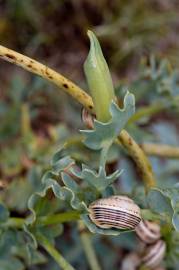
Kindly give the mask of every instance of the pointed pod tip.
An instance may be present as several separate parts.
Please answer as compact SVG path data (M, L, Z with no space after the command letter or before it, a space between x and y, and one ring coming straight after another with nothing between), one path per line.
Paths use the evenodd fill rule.
M87 35L89 36L94 33L90 30L87 30Z
M88 30L87 33L88 36L90 41L90 49L94 48L92 49L98 50L93 54L96 54L97 57L97 53L101 53L101 48L98 40L94 32L90 30Z
M89 38L95 37L95 33L94 35L93 31L89 30L88 29L87 34Z

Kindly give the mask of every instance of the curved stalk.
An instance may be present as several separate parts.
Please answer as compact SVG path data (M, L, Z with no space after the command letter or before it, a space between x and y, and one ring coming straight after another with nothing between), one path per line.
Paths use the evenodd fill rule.
M23 228L24 223L25 225L25 220L24 218L20 218L13 217L9 218L6 222L0 224L0 228L8 228L10 227L19 229Z
M61 223L72 221L74 221L80 219L80 213L76 211L68 211L70 212L61 213L48 216L41 217L37 218L37 223L41 225L49 225Z
M61 213L37 218L36 223L38 225L50 225L67 222L71 221L75 221L80 219L80 213L77 211L68 211L70 212ZM25 225L26 220L27 219L23 218L10 217L7 221L1 224L0 223L0 227L4 227L6 228L8 227L23 228L24 223Z
M179 102L179 95L176 95L176 96L170 99L169 99L167 103L157 102L153 104L147 106L143 106L139 108L129 120L128 123L133 123L137 121L143 117L150 117L152 116L173 106L177 106L177 105Z
M0 58L15 64L23 68L44 78L53 83L68 93L72 96L87 109L93 113L94 105L92 99L86 92L60 74L44 65L28 57L2 46L0 46ZM119 140L125 148L126 148L136 164L139 168L143 177L144 182L147 188L154 186L155 184L154 176L151 167L150 163L142 149L139 146L130 136L124 129L119 136ZM132 141L132 146L130 142L130 141Z
M106 159L107 161L107 155L109 150L109 146L107 145L101 150L100 159L100 167L104 168L105 170Z
M66 92L73 97L80 103L89 110L93 110L93 104L92 99L88 94L75 84L57 72L43 64L33 59L21 54L16 52L17 51L12 50L0 45L0 58L17 65L35 74L36 74L53 83L60 88L61 88Z
M91 270L101 270L101 268L100 266L97 258L93 247L91 241L89 233L84 230L86 229L82 222L79 222L79 229L81 241L82 244L86 255L86 257L90 266Z
M129 123L133 123L137 121L143 117L150 116L151 116L165 109L167 107L164 104L160 103L155 103L157 104L153 104L149 106L144 106L140 108L135 113L129 120Z
M177 159L179 158L179 147L167 145L162 144L148 143L143 143L141 146L142 148L145 152L148 155L162 157Z
M144 182L147 190L150 188L155 186L155 180L154 175L150 162L142 149L127 132L128 131L122 130L119 136L118 137L119 142L127 149L129 154L133 159L137 166Z
M67 270L75 270L67 261L60 253L60 252L56 250L56 249L46 238L41 235L39 235L38 234L37 239L41 246L43 246L43 247L53 258L57 263L59 265L60 269Z

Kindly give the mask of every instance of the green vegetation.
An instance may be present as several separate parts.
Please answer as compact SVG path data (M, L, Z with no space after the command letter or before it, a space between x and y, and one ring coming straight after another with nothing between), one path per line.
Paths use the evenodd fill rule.
M179 73L177 69L177 42L170 47L165 46L164 39L172 34L175 38L178 21L176 16L177 6L167 1L136 2L122 1L92 3L88 1L47 1L46 6L40 1L34 4L32 0L0 2L0 42L0 76L2 84L0 106L0 230L0 270L79 269L90 270L127 269L132 262L130 255L138 256L139 262L135 269L146 269L142 262L141 242L134 231L113 228L105 229L94 224L89 216L89 205L96 200L114 195L125 195L134 200L141 210L142 219L152 221L161 227L161 238L166 245L165 257L159 264L166 269L178 269L179 261L179 168L178 164L179 154L179 137L178 128L179 106ZM81 106L86 109L86 113L93 125L92 130L86 127L87 121L81 119ZM2 60L7 60L41 76L33 75ZM44 66L22 55L18 55L15 51L21 52L44 63ZM65 73L66 77L49 70L47 64ZM87 29L93 29L88 32L90 44L86 42ZM81 88L89 88L91 97ZM72 39L66 43L67 37L66 30ZM75 85L65 77L79 82ZM85 78L80 70L84 65ZM15 50L7 50L3 45ZM18 35L11 34L16 30ZM59 33L54 34L53 28ZM142 249L147 250L148 244ZM52 85L59 86L59 90ZM160 56L165 55L165 59Z

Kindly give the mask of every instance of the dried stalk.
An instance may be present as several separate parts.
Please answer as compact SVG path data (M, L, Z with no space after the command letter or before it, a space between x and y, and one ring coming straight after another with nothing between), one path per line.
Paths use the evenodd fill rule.
M172 146L168 145L157 144L151 143L145 143L141 145L142 148L147 155L163 157L172 158L176 159L179 158L179 147Z
M147 189L151 188L151 187L155 186L155 182L154 175L150 162L142 149L134 140L128 133L128 132L124 130L123 129L118 137L119 142L126 148L129 154L132 158L136 164L138 168Z
M42 64L37 61L26 56L16 52L16 51L12 50L0 45L0 58L17 65L35 74L36 74L53 83L60 88L61 88L70 95L76 100L89 110L93 110L93 104L92 99L88 94L75 84L57 72L50 68L45 65Z
M62 89L70 95L87 109L92 112L94 112L94 105L91 97L84 91L75 84L60 74L48 67L28 57L0 45L0 58L1 58L7 61L15 64L31 72L40 76L49 81L50 81ZM124 147L128 150L128 152L133 159L140 171L147 188L154 186L155 184L154 175L150 163L142 149L139 146L124 129L119 136L119 140Z

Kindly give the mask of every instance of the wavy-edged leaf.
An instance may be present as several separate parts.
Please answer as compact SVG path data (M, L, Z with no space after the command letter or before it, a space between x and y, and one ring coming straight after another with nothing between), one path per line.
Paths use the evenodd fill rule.
M62 173L61 176L62 179L64 184L65 184L66 187L70 189L74 192L79 192L80 187L77 185L73 178L71 178L68 174L64 173Z
M160 190L155 188L156 189L151 189L148 194L147 199L149 205L151 209L155 212L159 214L166 214L166 215L171 217L173 213L173 210L171 206L170 200L165 196L164 196Z
M53 156L51 164L52 164L52 168L53 172L58 174L59 173L68 168L74 164L75 164L74 160L69 156L68 155L64 156L65 152L62 148L61 150L60 150Z
M167 219L168 216L171 220L171 224L172 223L175 229L175 230L179 231L179 184L177 183L174 187L165 189L155 188L150 191L148 195L148 202L150 207L156 212L160 214L160 213L164 213Z
M88 212L86 204L82 201L75 195L74 191L69 188L65 186L62 187L54 178L54 174L50 171L44 175L44 176L42 180L42 186L41 191L37 192L30 197L28 203L28 207L31 211L32 212L32 216L28 219L28 224L31 224L35 222L37 213L36 212L36 207L38 202L41 197L44 197L49 189L53 189L52 190L55 196L59 199L63 201L67 201L71 204L72 208L83 212Z
M135 111L135 100L134 95L128 92L127 92L124 98L124 105L123 109L120 109L113 101L110 108L111 117L112 117L110 121L106 123L101 122L96 120L94 120L94 130L82 130L81 133L85 135L85 140L84 142L86 146L94 150L99 150L107 146L109 146L113 143L114 139L118 136L120 132L124 127L129 119L133 114Z
M107 176L106 173L105 169L102 167L99 168L99 172L97 173L93 170L86 166L84 167L83 165L83 169L81 175L82 179L85 181L91 186L95 188L100 192L104 191L108 186L109 186L121 175L122 171L117 170L113 173L112 174Z

